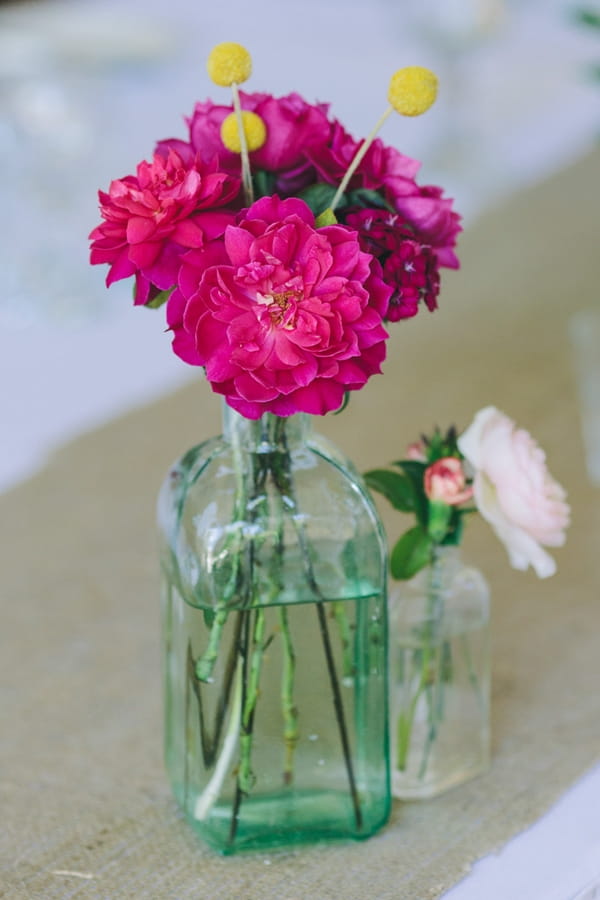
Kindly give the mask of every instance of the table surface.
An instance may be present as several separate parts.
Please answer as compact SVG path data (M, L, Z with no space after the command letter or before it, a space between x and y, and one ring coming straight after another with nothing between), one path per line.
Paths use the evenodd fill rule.
M61 897L208 897L216 884L223 898L339 897L436 898L458 881L469 866L536 821L598 760L600 745L598 561L599 505L586 477L567 334L571 309L588 302L596 271L597 203L589 188L600 176L600 153L595 153L550 181L515 198L466 233L462 242L463 270L446 279L443 305L434 316L421 316L393 331L384 375L358 394L343 416L325 418L321 427L365 469L396 457L401 446L431 422L468 422L474 410L492 401L530 428L547 450L553 472L568 488L575 516L567 547L559 552L559 573L547 582L509 570L504 552L481 522L469 530L465 547L489 578L494 596L493 765L489 774L428 803L395 804L390 825L366 843L222 861L200 847L181 822L166 788L160 755L160 703L153 524L153 492L176 452L218 430L219 406L205 386L194 385L88 435L59 451L41 474L4 495L0 503L3 536L0 557L5 603L0 679L6 724L2 734L4 831L0 837L4 865L3 882L10 898ZM496 886L482 895L567 900L597 872L599 836L595 802L600 774L597 769L556 807L558 827L542 830L534 856L526 836L515 843L517 862L511 862L511 850L479 867ZM454 898L483 896L467 882L453 891ZM390 533L400 525L383 512ZM580 228L564 229L576 217ZM552 872L551 894L545 877Z
M9 492L0 508L6 540L2 567L8 618L1 687L13 730L2 742L6 765L0 787L13 815L0 847L6 854L7 897L199 896L190 885L169 887L175 876L168 863L156 895L150 877L168 849L193 868L194 852L161 788L160 762L150 725L156 726L157 703L147 698L127 728L115 720L130 713L119 679L109 678L104 692L91 679L115 653L134 690L155 662L154 621L138 634L134 616L118 617L123 584L152 590L150 527L129 554L101 529L75 537L91 505L71 494L98 476L98 488L114 495L116 472L101 465L102 433L58 454L40 478ZM469 547L485 565L500 607L499 626L525 622L534 634L534 615L516 609L546 591L547 606L571 640L581 639L582 652L593 653L590 633L598 626L598 611L588 599L600 583L592 546L598 539L597 492L586 482L566 334L569 314L595 302L598 268L595 243L599 220L591 186L599 184L596 154L480 220L476 217L497 198L498 185L519 186L508 165L495 187L483 175L482 204L454 172L472 224L463 241L463 272L446 277L441 311L411 325L410 346L401 332L394 336L384 378L356 399L346 417L325 426L362 468L387 461L414 434L449 415L465 423L476 408L493 401L533 430L547 449L555 474L568 486L578 513L568 548L560 554L558 581L546 586L507 572L506 561L478 530ZM598 758L600 710L588 687L598 683L599 667L589 660L573 676L572 692L584 672L583 695L559 728L547 729L548 697L540 679L516 686L532 695L512 708L504 695L510 662L525 678L524 645L501 636L496 658L495 767L487 781L404 815L414 828L414 843L403 841L398 809L387 832L359 857L367 873L371 858L387 863L390 878L377 881L381 897L439 897L480 854L499 851L476 864L471 876L443 895L450 900L514 898L568 900L600 874L600 826L594 813L600 802L600 766L563 793ZM3 397L4 450L0 475L6 488L41 462L50 447L65 437L184 382L190 375L165 353L164 337L151 318L112 302L111 315L57 323L51 316L2 330L4 383L16 386ZM217 408L199 389L198 402L190 391L150 412L112 425L113 444L133 466L132 448L147 435L167 432L144 479L123 482L121 498L108 511L139 526L141 513L128 511L131 503L150 513L153 478L183 446L217 429ZM444 823L478 803L489 803L497 816L482 814L483 840L460 833L453 855L440 835L440 853L423 869L419 836L434 808ZM300 878L295 896L336 896L331 883L316 878L324 859L309 852L303 881L296 861L264 860L265 871L256 882L267 898L293 872ZM540 735L560 737L554 758L537 766L557 782L527 792L527 782L511 771L517 737L543 755L544 741L533 734L537 723ZM162 849L143 876L139 853L149 845L130 816L149 815L149 834L162 841ZM590 135L588 106L585 131L572 120L575 145L557 147L549 171L585 145ZM44 545L44 528L52 530L51 511L64 506L71 512L70 531L64 521L46 547L27 546L31 533ZM515 819L498 826L498 788L521 791L525 802L506 809ZM112 729L105 732L80 695L87 690ZM411 372L426 365L427 382L402 392ZM121 583L95 571L100 558L122 576ZM96 767L89 777L77 755L79 743ZM72 541L79 557L69 576L65 548ZM151 748L137 778L130 771L150 741ZM380 429L389 408L398 408L398 423ZM355 130L363 129L364 103L355 110ZM547 812L534 826L506 845L507 839ZM133 361L129 350L134 329L139 344ZM111 628L125 629L111 649ZM113 366L107 375L104 356L109 346ZM39 618L46 641L33 636ZM377 445L364 441L363 434L377 435ZM421 132L415 145L434 140ZM513 596L503 612L504 589Z

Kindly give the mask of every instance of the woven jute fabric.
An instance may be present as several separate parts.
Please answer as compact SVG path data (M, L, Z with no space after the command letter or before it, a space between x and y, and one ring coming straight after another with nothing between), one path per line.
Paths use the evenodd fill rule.
M498 847L541 815L600 755L600 579L599 575L600 495L586 480L567 330L572 312L598 301L600 154L595 154L488 215L461 239L462 270L446 274L439 312L393 326L385 372L355 396L343 415L324 419L321 428L363 469L397 459L406 443L435 424L466 426L475 410L492 402L528 427L546 449L554 475L568 487L574 517L567 547L558 551L559 573L547 582L509 569L505 553L483 521L470 520L464 553L486 573L494 594L493 761L490 773L431 802L395 803L390 824L366 843L308 847L290 852L222 858L207 850L189 830L171 798L163 770L157 564L154 529L154 495L172 460L189 447L219 430L219 402L200 382L80 439L56 453L42 473L0 498L1 656L0 810L1 896L15 900L66 898L210 900L429 900L460 879L476 859ZM381 507L392 538L407 525ZM109 346L97 363L99 379L110 364Z

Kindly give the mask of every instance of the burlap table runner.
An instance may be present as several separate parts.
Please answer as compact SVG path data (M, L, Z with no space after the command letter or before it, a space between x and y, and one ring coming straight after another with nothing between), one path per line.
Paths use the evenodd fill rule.
M547 450L554 474L568 486L575 516L568 547L559 553L559 574L548 582L510 571L503 551L483 522L471 522L465 550L489 576L494 600L493 768L489 774L432 802L395 804L389 827L366 843L314 847L285 853L221 859L203 848L182 820L167 789L161 758L161 700L154 517L154 494L171 460L192 444L219 430L219 402L200 383L86 436L57 453L43 473L1 498L0 568L2 587L0 834L2 869L0 895L15 900L62 898L164 898L401 900L435 898L461 877L471 862L500 845L543 813L574 780L598 759L600 749L599 558L600 494L586 483L566 328L571 312L597 301L600 154L595 154L488 216L461 239L462 272L446 275L440 311L394 327L385 374L355 396L344 415L323 420L323 429L363 468L396 459L406 442L435 423L466 425L475 409L492 402L528 426ZM110 362L110 346L97 362L99 379ZM396 536L403 525L385 511L386 521Z

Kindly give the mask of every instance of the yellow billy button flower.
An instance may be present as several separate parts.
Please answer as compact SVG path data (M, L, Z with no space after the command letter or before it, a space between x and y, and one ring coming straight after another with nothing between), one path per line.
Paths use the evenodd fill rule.
M436 101L438 81L434 73L424 67L416 66L411 66L397 70L391 78L388 91L388 100L390 104L367 137L359 147L346 172L338 188L330 206L331 211L335 209L355 172L358 168L381 127L394 110L406 116L416 116L425 112Z
M259 149L266 142L266 126L264 120L254 112L242 111L241 116L247 148L249 152ZM242 150L242 144L238 124L238 118L235 112L231 112L224 120L221 126L220 136L223 143L228 150L239 154Z
M437 97L438 79L432 71L420 66L409 66L396 71L390 81L388 92L388 100L393 109L405 116L419 116L432 106Z
M229 86L243 83L250 77L252 70L252 61L250 53L240 44L233 42L224 42L215 46L210 53L207 62L208 73L212 81L219 86Z
M246 128L241 107L238 85L248 79L252 71L252 60L249 52L242 45L232 42L225 42L215 46L210 53L207 62L208 74L217 85L231 87L234 113L238 128L232 127L231 136L236 134L240 149L234 152L240 152L242 181L245 199L248 206L252 204L254 197L246 136ZM222 130L221 135L224 144L228 146Z

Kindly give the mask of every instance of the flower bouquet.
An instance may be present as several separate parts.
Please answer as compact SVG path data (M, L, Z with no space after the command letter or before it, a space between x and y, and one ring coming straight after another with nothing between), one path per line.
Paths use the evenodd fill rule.
M459 552L466 516L478 510L508 549L511 566L524 571L531 565L541 579L553 575L557 566L543 546L562 546L570 515L563 488L548 474L544 454L528 433L492 406L478 412L469 428L459 436L453 427L444 435L439 430L409 446L406 458L395 463L396 469L372 470L365 475L368 486L384 495L396 509L414 515L417 523L402 535L391 551L391 575L404 583L391 599L391 634L392 785L395 795L409 798L433 796L486 770L489 760L489 590L481 573L463 564Z
M224 852L324 838L367 837L388 817L386 551L382 528L365 485L343 454L312 432L311 417L337 410L379 370L386 354L387 324L437 307L440 266L458 266L454 248L460 220L440 188L416 184L418 163L384 144L374 135L393 108L410 117L424 112L436 97L436 76L416 66L398 71L390 81L388 108L367 140L357 143L323 104L310 105L295 93L281 98L238 90L252 70L249 53L238 44L218 44L207 64L213 82L232 89L231 104L198 103L188 121L188 138L159 141L152 158L99 194L102 222L92 233L91 262L109 264L107 283L133 277L135 304L158 308L164 305L174 352L187 363L203 368L210 387L224 398L224 434L189 451L172 467L159 499L165 647L166 762L175 794L191 823L211 845Z

